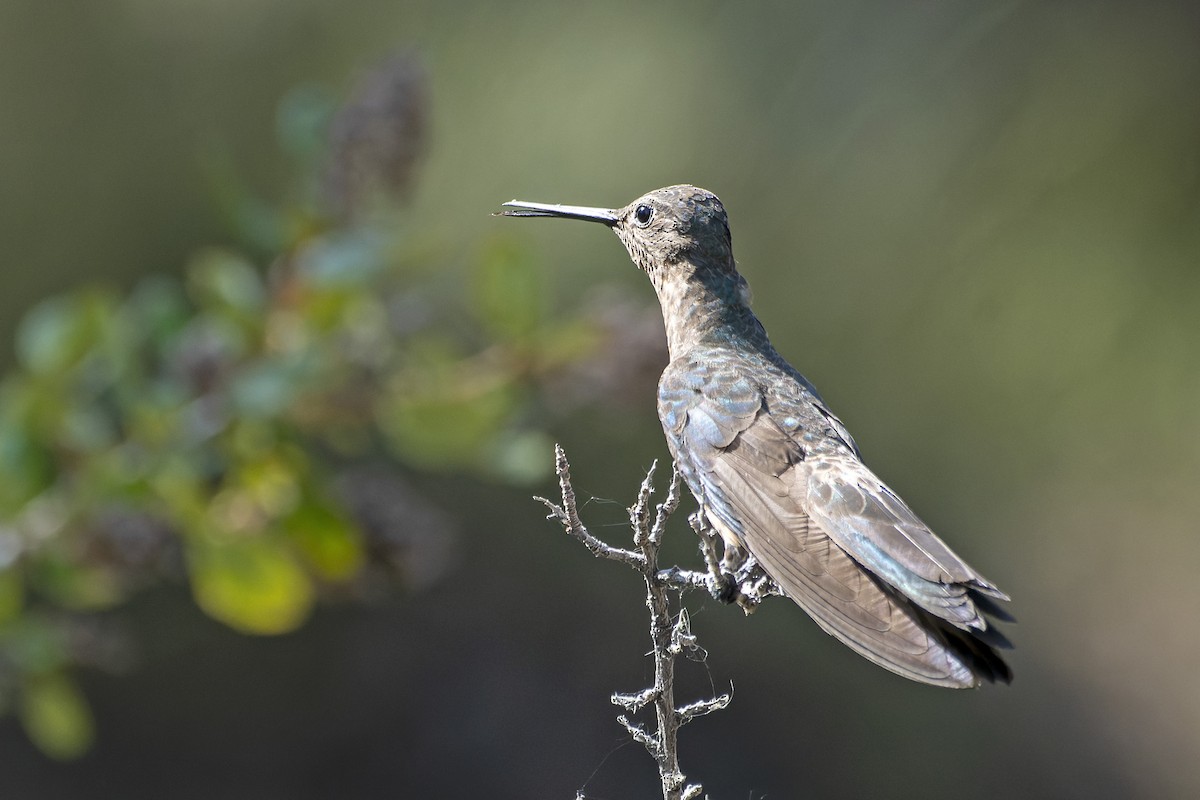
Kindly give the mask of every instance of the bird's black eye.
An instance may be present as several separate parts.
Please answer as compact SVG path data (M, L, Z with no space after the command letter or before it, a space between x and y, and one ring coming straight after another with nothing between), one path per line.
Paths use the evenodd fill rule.
M637 224L644 227L649 223L653 215L653 208L647 205L639 205L635 212L635 219Z

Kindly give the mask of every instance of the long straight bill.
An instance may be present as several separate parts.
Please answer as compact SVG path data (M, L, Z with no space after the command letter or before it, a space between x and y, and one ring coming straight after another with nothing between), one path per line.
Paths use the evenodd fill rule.
M519 217L551 217L599 222L611 226L618 222L618 214L617 210L589 207L540 203L512 200L501 205L513 210L499 211L500 215Z

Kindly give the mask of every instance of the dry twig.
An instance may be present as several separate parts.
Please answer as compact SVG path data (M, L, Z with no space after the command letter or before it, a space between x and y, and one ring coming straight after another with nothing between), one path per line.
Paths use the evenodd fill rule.
M561 492L561 505L539 497L551 512L547 518L557 520L568 534L585 545L595 556L625 563L642 574L646 590L655 673L652 687L633 693L613 693L610 701L627 712L616 718L634 739L643 745L657 763L664 800L693 800L703 793L700 783L687 783L678 763L677 729L696 718L724 708L731 702L732 692L676 707L674 696L675 658L680 655L702 663L708 655L697 643L685 608L672 615L667 592L701 588L725 602L736 602L749 614L766 597L779 591L753 560L728 547L723 557L716 556L718 536L703 524L703 514L693 514L689 520L700 539L707 571L699 572L674 566L663 569L658 566L658 553L667 522L681 500L681 480L678 470L674 468L666 499L651 513L650 503L656 464L652 465L640 487L635 504L629 510L635 550L613 547L588 532L579 515L565 452L556 445L555 466ZM656 727L652 732L631 717L647 706L654 705Z

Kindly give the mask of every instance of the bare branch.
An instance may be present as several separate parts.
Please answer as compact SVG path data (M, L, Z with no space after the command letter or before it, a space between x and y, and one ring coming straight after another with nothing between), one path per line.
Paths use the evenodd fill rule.
M709 573L683 569L677 566L662 569L656 574L655 580L667 588L681 592L688 589L697 588L710 592L711 586L711 581Z
M676 710L679 717L680 726L686 724L694 719L728 707L732 699L733 691L731 683L731 691L710 699L697 701L681 707Z
M591 534L584 525L578 513L575 493L571 483L568 463L564 452L560 445L555 446L555 470L559 480L562 499L562 506L555 504L545 498L534 496L551 511L547 518L557 520L564 528L567 533L582 543L596 556L625 563L639 570L643 569L644 557L636 552L611 546Z
M650 531L650 539L656 544L661 543L667 520L677 509L681 499L681 476L677 466L672 464L672 476L666 500L657 506L657 514L653 526Z
M685 776L679 766L677 747L678 728L694 719L729 706L733 692L676 707L674 699L675 659L681 655L698 662L706 661L707 653L698 643L685 608L672 615L668 592L701 588L729 602L752 596L754 606L765 596L765 584L748 583L759 575L746 567L744 558L735 565L729 561L730 550L722 560L717 553L718 536L704 524L702 515L693 515L692 526L700 537L707 571L686 570L676 566L659 569L658 554L668 520L680 503L682 482L678 470L674 467L668 493L650 521L650 502L653 491L654 464L641 483L635 503L628 509L635 551L613 547L590 535L579 516L566 457L561 447L556 446L555 466L562 494L562 506L538 497L550 510L549 519L556 519L571 536L585 545L594 555L626 563L641 572L645 585L655 672L653 686L636 692L611 694L610 701L631 715L653 705L656 725L654 733L624 714L616 718L634 740L640 742L657 762L664 800L695 800L704 793L701 784L685 784Z
M640 487L636 503L629 509L631 525L634 531L634 544L644 552L644 547L650 540L650 532L648 520L648 509L650 497L653 492L653 476L657 466L657 460L651 466Z
M623 725L635 741L641 743L656 760L661 760L664 756L662 744L657 737L648 733L642 725L632 722L624 715L619 715L616 720Z
M691 632L690 625L690 618L685 608L681 608L671 634L671 640L668 649L669 653L676 656L683 655L691 660L703 663L707 658L707 651L698 645L696 638Z
M623 708L631 713L635 713L656 699L657 691L652 687L636 693L613 693L609 699L613 704Z
M689 524L700 539L702 555L710 575L720 576L720 559L716 548L719 537L707 523L702 511L697 511L688 516Z

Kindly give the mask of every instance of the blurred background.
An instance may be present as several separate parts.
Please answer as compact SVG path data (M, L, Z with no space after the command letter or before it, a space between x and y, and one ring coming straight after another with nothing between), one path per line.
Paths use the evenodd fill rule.
M625 541L625 510L651 460L666 458L652 395L665 355L653 294L610 233L595 227L491 218L508 198L616 207L657 186L689 181L717 192L729 210L737 255L776 347L812 380L855 435L868 461L949 543L1014 598L1014 686L955 693L908 683L852 655L787 602L770 602L751 619L696 593L685 598L709 663L683 669L683 699L736 685L733 705L682 732L681 765L715 797L1193 797L1200 793L1200 584L1200 492L1200 11L1194 3L868 2L609 4L137 0L90 3L0 3L0 470L0 796L15 797L317 798L322 797L653 797L653 763L616 725L608 695L648 684L643 599L637 576L565 539L529 495L554 495L551 443L564 443L592 531ZM668 558L696 564L693 540L680 513Z

